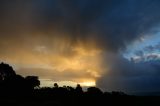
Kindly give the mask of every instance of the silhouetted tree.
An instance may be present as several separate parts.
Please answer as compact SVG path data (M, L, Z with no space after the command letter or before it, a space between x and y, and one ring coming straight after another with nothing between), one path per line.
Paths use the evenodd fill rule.
M10 84L14 87L18 88L19 86L19 89L23 89L21 88L25 87L25 81L24 77L23 77L20 75L15 75L12 79L11 83L13 84Z
M59 87L57 83L54 83L54 88L58 88Z
M75 90L77 94L82 94L83 92L82 88L80 84L77 84L76 89Z
M26 82L28 87L32 89L36 88L34 87L39 87L40 83L39 79L38 81L38 76L29 76L25 77Z
M34 89L37 87L39 88L40 82L38 79L38 76L29 76L25 77L25 78L20 75L17 75L13 69L12 67L7 64L1 63L0 66L0 97L4 98L7 94L8 97L12 96L16 98L16 97L20 97L20 98L18 98L18 103L20 99L22 97L32 98L29 100L34 100L34 98L37 100L48 100L53 99L54 102L63 104L64 106L66 103L70 104L70 101L73 101L73 104L84 105L83 103L90 105L97 105L107 98L107 100L111 101L110 103L112 103L112 101L110 100L113 100L114 101L118 96L118 99L122 97L127 97L125 96L127 95L122 92L107 92L103 93L99 88L93 87L89 87L86 92L83 92L83 90L80 84L77 84L76 88L70 87L72 86L67 86L59 87L57 83L54 83L54 87L51 88L49 87L42 88L38 89ZM78 101L82 100L82 104ZM112 99L109 100L109 97L110 98ZM63 101L65 102L60 102Z
M74 88L70 86L67 86L67 90L73 93L74 92Z
M15 76L16 74L12 67L7 64L6 64L2 62L0 65L0 81L3 81L11 78Z

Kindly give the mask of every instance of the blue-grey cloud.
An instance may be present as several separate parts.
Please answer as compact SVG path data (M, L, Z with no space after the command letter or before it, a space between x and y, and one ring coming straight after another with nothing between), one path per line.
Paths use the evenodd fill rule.
M148 45L144 47L140 50L136 50L131 58L136 62L147 61L155 60L159 60L160 58L160 43L159 43L152 45L153 44L149 45Z
M144 51L148 52L159 51L160 51L160 42L155 45L149 45L144 48Z
M155 92L159 91L160 87L160 77L159 79L160 74L159 69L160 71L160 62L159 60L144 62L135 63L124 58L120 56L118 56L113 58L112 57L114 65L110 65L109 69L104 76L97 80L97 86L105 90L109 90L110 91L115 90L122 91L132 94L130 93L147 92Z

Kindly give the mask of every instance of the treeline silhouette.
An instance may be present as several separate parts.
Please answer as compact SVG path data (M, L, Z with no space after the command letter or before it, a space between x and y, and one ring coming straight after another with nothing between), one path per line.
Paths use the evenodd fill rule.
M77 87L75 88L68 86L59 87L57 83L53 83L53 87L40 87L40 82L38 78L38 76L31 76L23 77L20 75L16 74L16 73L11 66L2 62L0 65L0 106L3 104L4 105L23 105L27 106L36 105L42 106L51 105L79 105L96 105L98 106L103 104L112 105L120 104L133 106L138 104L139 105L147 105L156 103L159 101L159 97L157 97L153 99L153 97L140 97L128 95L124 93L119 91L107 92L102 92L99 88L95 87L90 87L85 91L84 92L80 84L77 84Z
M26 95L23 93L41 93L45 93L47 95L61 96L72 95L77 96L81 96L85 94L86 95L95 96L99 96L103 94L108 95L122 96L126 95L125 93L121 92L110 92L112 93L107 92L103 93L99 88L93 87L89 87L86 92L84 92L80 84L79 85L78 83L76 88L70 87L72 86L67 86L59 87L57 83L56 84L55 82L53 87L44 87L40 88L40 82L38 78L38 76L31 76L23 77L20 75L16 74L16 73L11 66L2 62L0 65L0 93L3 94L7 95L7 94L11 95L11 93L14 97L13 93Z
M25 95L24 93L28 94L29 93L33 92L36 87L38 88L40 84L40 81L39 81L37 76L29 76L25 77L25 78L20 75L16 74L12 67L10 65L3 63L1 63L0 66L0 94L1 94L0 96L8 96L6 95L12 96Z

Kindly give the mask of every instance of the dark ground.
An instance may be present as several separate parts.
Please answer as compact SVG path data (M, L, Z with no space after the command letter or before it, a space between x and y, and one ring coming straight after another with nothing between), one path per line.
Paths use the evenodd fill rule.
M112 105L121 106L160 106L160 97L156 96L108 96L104 95L98 96L85 96L87 95L79 96L62 96L56 97L52 96L40 95L32 95L28 96L21 96L17 97L13 96L3 97L0 98L0 106L88 106L86 105L91 106L114 106Z

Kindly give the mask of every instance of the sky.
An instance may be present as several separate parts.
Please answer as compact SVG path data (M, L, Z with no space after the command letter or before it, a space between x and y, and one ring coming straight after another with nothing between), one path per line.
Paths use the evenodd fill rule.
M113 91L115 90L127 92L158 92L160 88L160 29L160 1L158 0L1 0L0 5L0 61L6 62L13 66L14 70L19 74L24 76L31 75L39 76L42 85L48 86L52 86L52 82L58 82L62 84L75 85L79 83L84 86L96 86L106 91Z

